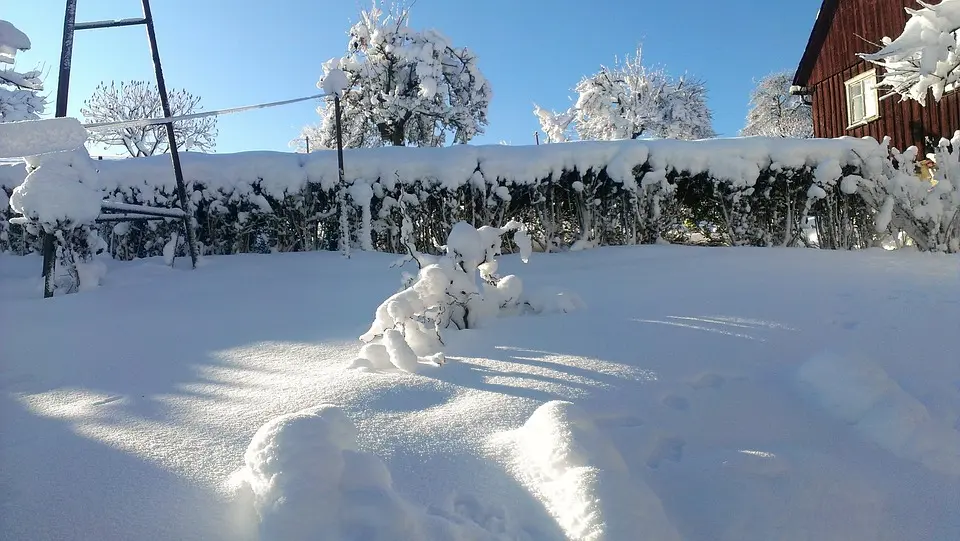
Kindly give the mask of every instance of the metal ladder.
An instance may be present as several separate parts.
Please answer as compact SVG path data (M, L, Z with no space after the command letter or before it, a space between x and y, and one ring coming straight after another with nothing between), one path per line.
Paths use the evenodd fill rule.
M146 25L148 41L151 51L164 119L169 119L173 116L171 112L156 39L154 23L149 0L141 0L143 11L143 17L137 18L76 23L76 14L77 0L66 0L62 45L56 103L55 117L66 117L72 60L74 35L77 30L87 30L142 25ZM189 204L172 120L165 123L171 158L177 186L178 197L183 215L183 227L193 268L196 268L198 256L195 232L192 225L192 214L189 209ZM54 272L56 249L53 235L45 233L43 241L43 274L46 278L44 296L53 297L52 278ZM169 216L170 209L157 208L154 216ZM146 210L139 210L139 214L152 214Z

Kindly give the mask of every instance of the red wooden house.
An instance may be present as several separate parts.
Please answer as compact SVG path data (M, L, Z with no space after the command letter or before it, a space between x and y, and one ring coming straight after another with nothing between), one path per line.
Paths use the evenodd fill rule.
M900 149L916 146L927 153L944 136L950 137L960 126L960 91L954 89L943 96L939 103L929 98L925 107L912 100L901 102L899 96L883 97L887 89L874 87L877 79L882 77L881 68L860 59L856 53L874 53L884 35L895 39L903 30L908 17L904 7L921 8L916 0L824 0L794 79L794 92L805 95L808 102L812 101L815 136L829 138L844 136L881 138L891 136L893 146Z

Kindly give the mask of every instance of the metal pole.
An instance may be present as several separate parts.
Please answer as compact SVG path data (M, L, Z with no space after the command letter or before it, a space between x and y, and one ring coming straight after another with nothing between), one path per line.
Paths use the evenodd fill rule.
M61 118L66 117L67 112L69 87L76 14L76 8L77 0L66 0L61 53L55 113L55 117ZM52 233L42 232L42 274L44 278L44 298L54 297L54 277L56 264L55 260L56 254L56 241Z
M173 122L165 123L177 187L178 196L184 213L184 226L193 269L196 268L198 256L195 233L192 224L192 214L186 192L186 191ZM156 39L154 24L150 7L149 0L142 0L143 13L153 60L162 109L165 117L172 117L158 49Z
M339 94L334 94L334 100L336 127L336 134L338 165L338 202L340 206L341 220L341 249L346 257L350 258L350 237L346 221L346 190L344 176L344 169L341 116L342 112Z

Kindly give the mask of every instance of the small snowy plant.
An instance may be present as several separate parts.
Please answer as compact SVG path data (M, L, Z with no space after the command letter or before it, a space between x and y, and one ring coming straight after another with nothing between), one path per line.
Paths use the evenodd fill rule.
M99 214L103 197L92 161L84 148L73 151L51 153L26 158L29 173L23 183L14 190L9 203L13 210L23 215L34 234L45 233L53 234L57 241L57 274L54 278L55 289L70 293L99 286L106 267L93 257L104 250L105 244L96 232L95 221Z
M408 245L410 256L421 265L416 277L407 277L404 289L388 298L378 307L373 324L360 339L366 343L353 367L377 370L397 369L413 373L423 365L440 366L445 360L441 350L443 344L441 330L451 327L462 329L475 328L500 315L520 312L524 306L522 281L515 275L499 276L497 257L502 253L502 235L512 232L522 260L527 262L532 251L532 244L525 225L513 220L500 228L485 226L478 229L465 222L455 224L448 236L443 256L431 256L417 253ZM409 220L405 218L403 227L409 238Z

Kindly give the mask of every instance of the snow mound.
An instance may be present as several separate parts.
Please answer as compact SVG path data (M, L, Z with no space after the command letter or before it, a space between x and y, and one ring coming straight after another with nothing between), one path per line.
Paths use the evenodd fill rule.
M517 474L530 490L539 496L570 540L594 541L634 539L643 531L644 538L662 541L679 540L680 536L667 517L659 497L641 478L633 476L613 442L599 431L591 418L582 410L570 402L552 401L540 406L520 429L494 437L512 450Z
M15 189L10 200L11 208L32 220L45 224L70 223L75 225L91 223L99 216L104 193L99 188L97 173L84 149L79 149L73 152L46 154L33 160L34 170L30 172L23 184Z
M29 50L31 47L31 43L27 35L21 31L8 21L0 19L0 62L13 64L17 50Z
M854 357L843 357L833 354L822 354L807 361L799 369L799 380L817 402L833 416L853 426L860 434L898 457L917 462L935 472L960 476L960 432L933 419L925 406L905 390L879 366L865 359Z
M348 76L344 71L336 67L339 63L339 59L332 59L323 65L325 74L320 84L323 91L328 95L332 95L343 96L344 91L350 87Z
M18 158L54 152L73 150L83 146L87 139L88 133L76 118L67 117L38 120L28 120L17 122L0 123L0 158Z
M325 404L275 418L264 425L255 434L244 455L245 467L231 477L241 495L249 499L259 521L260 538L264 541L289 541L322 539L328 541L402 541L406 540L469 541L515 539L515 536L499 537L464 516L438 509L426 510L405 500L393 488L391 474L383 462L374 455L358 450L358 430L342 410L333 405Z

